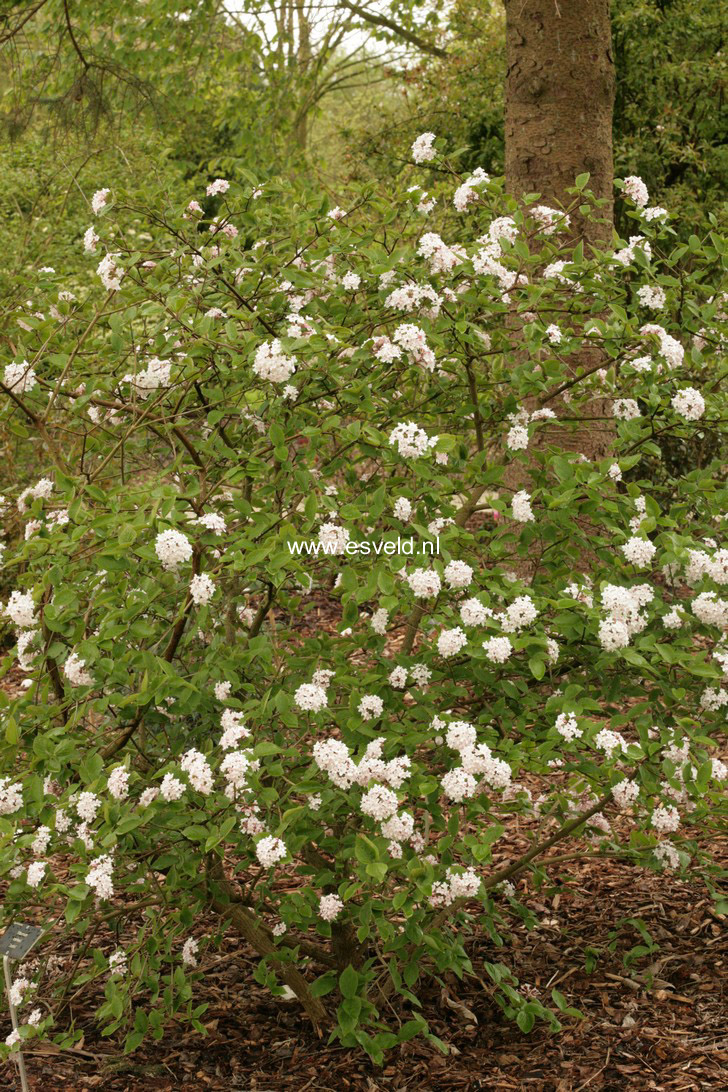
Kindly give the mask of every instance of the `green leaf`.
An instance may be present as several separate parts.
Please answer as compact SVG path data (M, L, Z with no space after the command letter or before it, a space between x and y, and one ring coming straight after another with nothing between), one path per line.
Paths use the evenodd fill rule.
M341 993L344 998L355 998L359 989L360 976L351 964L341 973L339 980L339 986Z

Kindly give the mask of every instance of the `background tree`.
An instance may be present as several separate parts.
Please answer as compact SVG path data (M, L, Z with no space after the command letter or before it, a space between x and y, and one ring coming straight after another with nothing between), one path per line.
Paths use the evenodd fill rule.
M606 222L601 229L580 227L592 238L603 240L611 233L613 169L612 152L612 111L614 95L614 66L612 54L609 0L582 0L577 4L559 4L551 0L506 0L505 169L508 191L515 195L538 191L546 200L564 207L568 202L567 192L578 175L588 171L594 195L605 202L603 213Z

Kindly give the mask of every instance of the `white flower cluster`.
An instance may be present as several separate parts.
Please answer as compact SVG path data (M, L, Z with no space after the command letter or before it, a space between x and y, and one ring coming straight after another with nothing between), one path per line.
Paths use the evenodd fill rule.
M562 210L557 210L543 205L539 205L529 210L529 215L535 220L543 234L548 235L554 234L558 230L562 230L568 228L570 221L569 215Z
M448 868L445 881L437 881L433 885L430 903L433 907L449 906L458 898L474 898L480 893L481 879L473 869L466 869L459 873L454 872L452 868Z
M410 323L399 324L393 335L393 342L408 354L410 362L423 367L429 371L434 371L436 363L434 352L428 345L425 332L417 325Z
M447 564L444 570L444 579L449 588L454 589L461 589L466 587L471 583L473 576L473 568L464 562L459 560L453 560Z
M621 398L615 400L613 404L613 413L615 418L627 421L635 419L641 416L638 404L634 399Z
M212 771L204 755L194 749L190 749L180 758L180 767L188 776L192 788L205 795L209 795L212 791L213 785L213 778Z
M453 204L457 211L464 212L470 204L478 199L478 188L489 183L491 177L481 168L476 168L472 175L467 178L456 190L453 197ZM491 224L491 231L499 221L514 223L509 217L503 217ZM501 232L503 236L510 235L505 229Z
M411 311L421 309L428 318L436 318L440 311L443 302L442 298L431 285L408 282L392 290L385 300L385 306L402 311ZM397 359L401 354L394 350L385 351L385 344L389 343L387 337L380 337L373 339L377 344L374 349L374 354L377 358L386 362L392 359Z
M63 666L63 671L70 683L74 686L93 686L93 678L88 671L85 670L85 660L81 659L74 651L67 658Z
M655 808L651 817L651 824L658 832L674 832L680 827L680 818L679 813L675 807L668 805Z
M518 235L518 228L513 218L509 216L501 216L491 222L488 229L488 238L495 243L499 243L501 239L507 239L509 243L514 244Z
M416 164L420 164L431 161L436 157L436 151L432 144L436 138L435 134L431 132L425 132L417 137L411 147L411 152L412 158Z
M391 686L396 689L406 689L408 676L416 686L425 687L430 680L431 676L431 671L424 664L416 664L408 670L404 667L399 666L394 668L390 674L388 680Z
M557 731L567 742L571 742L576 739L582 736L582 729L578 726L578 722L574 713L562 713L557 716L555 723L555 727Z
M197 958L199 946L199 941L194 938L188 938L185 942L183 946L181 955L183 964L190 967L195 967L198 961Z
M122 949L116 949L109 957L109 971L111 975L115 974L124 975L128 972L127 953Z
M37 385L36 373L27 360L23 360L22 363L12 362L5 367L3 381L5 386L16 393L25 393L34 389Z
M683 622L683 618L678 607L674 607L662 617L662 624L668 629L675 630L681 628Z
M633 536L626 543L621 546L622 553L627 561L639 567L647 567L652 561L656 553L656 547L649 539Z
M384 703L382 699L375 695L364 695L361 699L357 708L360 715L363 719L368 720L381 717L384 707Z
M660 310L664 308L666 303L666 294L662 287L655 285L642 285L637 291L637 297L641 306L654 310Z
M612 789L612 795L615 802L620 809L625 810L633 804L639 796L639 786L637 782L624 779L616 784Z
M0 778L0 815L6 815L11 814L19 810L23 806L22 785L19 783L11 783L10 778Z
M226 523L224 517L218 513L212 512L203 514L203 515L191 521L203 527L212 533L220 535L225 533L226 529Z
M125 270L115 261L119 254L107 254L102 258L97 267L97 273L101 280L105 288L109 291L116 291L120 290Z
M80 818L88 823L93 822L101 806L102 801L95 793L88 791L83 791L78 796L76 803L76 810Z
M194 550L188 538L182 533L174 529L169 529L156 535L155 550L158 558L166 571L174 571L179 564L190 559Z
M655 857L663 867L675 870L680 867L680 856L675 846L670 841L665 839L659 842L653 851Z
M516 285L528 283L525 274L519 274L513 270L508 269L501 261L503 255L501 242L484 235L478 242L483 247L472 257L472 265L475 273L482 276L492 276L497 279L502 295L503 302L508 302L508 294Z
M318 537L319 541L322 545L326 555L337 555L345 553L347 544L350 538L350 533L348 529L331 522L327 522L321 526Z
M639 248L648 259L651 258L652 252L650 242L640 235L630 236L628 246L614 253L613 259L621 265L626 266L635 261L635 249Z
M17 506L18 510L21 514L25 513L27 507L26 503L29 498L36 499L48 499L52 496L53 490L53 483L51 479L47 478L41 478L35 485L25 488L19 495L17 499Z
M413 509L410 501L404 497L399 497L396 501L393 510L393 515L402 522L408 522L411 517Z
M287 850L283 841L271 835L267 835L258 841L256 845L256 855L261 865L265 868L270 868L272 867L287 856Z
M27 592L21 592L16 589L11 594L4 610L19 629L32 629L37 623L32 593Z
M385 636L389 618L389 612L384 608L379 608L371 615L371 626L373 630L378 636Z
M728 705L728 691L723 688L716 688L708 687L702 694L700 698L700 703L701 707L709 711L715 712L727 705Z
M256 351L253 364L253 371L259 378L276 383L286 383L296 371L296 363L293 357L287 355L283 352L280 340L276 338L272 341L261 344Z
M389 819L396 813L398 806L398 797L394 791L382 785L375 785L363 794L360 806L362 813L378 821L383 821Z
M647 324L640 329L640 333L644 336L657 336L660 347L660 352L670 368L676 368L681 366L684 360L684 348L679 342L665 331L663 327L657 324Z
M671 403L676 412L689 421L698 420L705 413L705 402L703 396L697 389L691 387L687 387L679 390L671 399Z
M84 250L88 253L94 253L100 238L96 232L93 226L90 226L84 234L83 238Z
M48 826L42 825L37 829L31 848L35 857L41 856L46 852L51 838L51 831Z
M143 397L147 397L157 389L169 387L171 380L171 363L156 357L152 357L143 371L126 374L121 381L130 383L136 392Z
M329 922L336 920L344 908L344 904L341 898L336 894L329 894L320 896L318 912L322 920Z
M421 456L427 453L431 445L427 433L413 422L400 422L391 432L389 438L390 447L396 445L400 455L404 458L412 458Z
M477 598L471 598L464 601L460 608L460 616L463 624L470 626L482 625L489 617L493 617L494 613L491 608L483 606Z
M101 210L106 206L109 196L111 192L109 188L103 188L96 191L93 195L91 201L91 207L94 214L98 215Z
M631 198L638 207L643 208L647 205L649 198L648 190L642 179L638 176L628 176L624 181L624 193Z
M710 591L699 594L691 603L692 613L704 624L720 626L722 628L728 627L728 601L717 596L715 592Z
M615 751L620 752L624 751L626 746L623 738L620 734L609 729L603 728L596 735L594 741L596 747L606 753L609 759Z
M223 733L219 741L219 745L222 750L230 750L235 748L240 740L250 736L250 731L242 723L243 717L243 713L228 709L224 711L221 717L221 725Z
M110 855L106 854L95 860L85 877L86 884L94 889L97 897L101 899L109 899L114 895L113 877L113 862Z
M174 802L178 800L183 796L185 789L184 783L168 772L163 778L160 787L160 796L167 802Z
M468 722L459 721L450 723L446 736L447 747L459 752L461 764L444 774L441 780L441 785L444 795L456 804L474 795L486 785L496 789L504 789L510 785L512 777L511 769L506 762L494 756L487 744L477 742L476 728ZM476 780L479 775L484 780L480 783Z
M228 180L221 178L217 178L207 186L206 191L207 196L216 196L224 194L229 190L230 184Z
M294 695L295 704L303 711L318 713L328 705L328 697L325 689L321 686L314 683L305 683L298 687Z
M194 574L190 582L189 591L190 597L195 605L201 606L209 603L213 596L215 591L215 584L209 575L205 574Z
M406 668L399 666L394 668L388 677L389 684L395 689L404 689L406 686L408 677Z
M439 235L433 232L423 234L419 241L417 253L428 261L430 266L430 272L434 275L441 273L449 273L465 259L466 255L463 247L456 245L451 247L445 243Z
M518 522L525 523L535 520L531 505L531 495L525 490L520 490L513 495L511 508L512 510L512 518Z
M459 626L454 628L443 630L439 635L437 643L438 654L446 658L456 655L467 643L467 636Z
M439 575L433 570L419 568L411 572L407 577L407 582L415 597L418 598L430 598L438 595L441 589L441 581Z
M114 799L121 800L125 799L128 795L129 789L129 773L125 767L120 766L112 770L107 779L107 788L109 793Z
M381 781L393 788L399 788L409 774L410 760L406 755L387 761L381 757L385 739L380 737L368 744L364 754L358 764L354 762L345 744L341 741L331 738L315 742L313 750L313 757L316 764L338 788L348 789L355 783L363 787L373 780Z
M226 780L225 792L229 798L234 799L237 792L244 790L247 786L248 777L249 773L259 768L259 761L250 759L250 753L239 751L230 751L221 764L220 770Z
M685 569L685 579L688 584L695 584L705 575L720 585L728 584L728 549L717 549L713 556L702 550L688 550L688 562Z
M489 660L494 663L499 664L505 663L509 658L513 651L513 647L508 637L500 636L494 636L483 642L483 647Z
M359 287L361 283L361 276L353 271L348 271L341 279L341 286L348 291L356 291Z
M641 612L642 608L652 601L655 592L646 584L638 585L632 588L628 588L607 584L602 591L602 604L607 616L599 623L599 640L604 650L611 651L628 646L632 637L643 630L647 624L647 619Z
M540 613L529 596L524 595L516 597L506 608L501 617L502 625L504 632L518 632L532 624Z

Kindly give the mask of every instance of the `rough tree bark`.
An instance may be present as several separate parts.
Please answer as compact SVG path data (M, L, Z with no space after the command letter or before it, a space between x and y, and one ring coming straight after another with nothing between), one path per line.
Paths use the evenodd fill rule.
M508 193L518 196L528 192L539 192L547 203L569 204L566 188L573 186L577 174L590 172L590 185L597 197L607 200L603 213L605 225L586 224L575 217L576 233L599 245L609 240L611 233L613 180L612 121L615 77L611 47L610 0L505 0L507 73L505 91L505 170Z
M605 203L599 214L601 222L571 213L571 237L602 248L611 242L613 227L613 168L612 127L615 75L611 46L610 0L506 0L505 166L507 191L517 198L526 193L540 193L545 203L559 207L573 203L567 192L579 174L590 172L590 189ZM568 429L563 426L541 428L533 447L582 453L590 459L600 459L608 454L614 435L609 399L595 398L581 407L582 423ZM600 350L586 347L568 361L573 376L600 365ZM503 482L508 489L530 488L529 474L522 463L515 461L507 467ZM560 398L547 403L559 417L571 415L569 408ZM523 573L532 569L533 559L520 565ZM533 411L539 405L535 400L523 407ZM514 322L514 337L518 337L518 322Z

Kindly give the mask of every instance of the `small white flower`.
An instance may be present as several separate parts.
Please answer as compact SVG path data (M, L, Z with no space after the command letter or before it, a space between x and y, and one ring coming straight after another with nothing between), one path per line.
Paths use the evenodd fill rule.
M199 946L199 941L194 938L188 938L182 948L182 961L185 966L193 967L197 966L197 957Z

